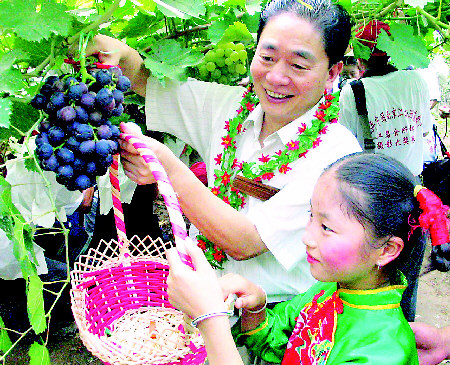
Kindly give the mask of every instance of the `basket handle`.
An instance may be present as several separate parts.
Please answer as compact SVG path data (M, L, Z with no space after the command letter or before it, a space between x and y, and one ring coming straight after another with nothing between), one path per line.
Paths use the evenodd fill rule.
M191 259L186 253L185 244L190 239L187 233L186 226L182 213L178 198L175 192L167 174L162 165L153 152L142 140L134 136L127 134L123 134L120 136L133 145L147 164L148 164L157 183L159 192L163 197L168 213L175 241L176 247L183 262L191 267L193 267ZM119 214L116 220L116 226L118 229L119 241L121 237L121 234L125 234L124 223L122 226L123 218L119 211ZM119 228L123 228L123 229L119 234ZM113 205L116 206L115 202Z

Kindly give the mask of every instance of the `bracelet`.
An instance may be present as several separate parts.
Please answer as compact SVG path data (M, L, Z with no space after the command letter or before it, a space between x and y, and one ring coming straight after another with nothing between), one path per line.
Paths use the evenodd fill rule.
M266 309L267 303L267 295L266 291L262 288L261 288L263 291L265 295L265 301L263 307L257 310L250 310L246 308L244 308L246 312L253 314L257 314L260 313Z
M198 323L206 319L215 317L220 316L232 316L234 312L232 309L230 310L216 312L212 312L201 315L192 320L191 324L193 327L197 327Z

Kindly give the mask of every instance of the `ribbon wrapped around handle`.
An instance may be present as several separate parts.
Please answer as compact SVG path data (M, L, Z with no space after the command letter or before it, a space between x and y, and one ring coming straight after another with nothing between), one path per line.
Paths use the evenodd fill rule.
M191 267L193 267L191 259L186 253L185 244L190 239L187 234L186 225L183 217L181 208L176 194L164 168L151 149L140 139L134 136L126 134L122 134L122 138L133 145L147 164L148 164L157 183L158 189L164 200L168 213L176 246L183 263ZM116 226L118 227L122 226L119 215L116 219Z

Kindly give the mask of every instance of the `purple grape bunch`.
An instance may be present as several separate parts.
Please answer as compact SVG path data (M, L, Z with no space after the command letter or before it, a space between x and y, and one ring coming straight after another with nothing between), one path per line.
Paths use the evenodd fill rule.
M130 80L124 75L119 67L115 66L106 69L93 69L89 72L96 80L88 83L82 82L81 77L76 77L72 75L52 76L47 77L39 92L30 102L33 107L44 112L45 118L38 127L39 132L36 138L36 148L35 153L42 169L55 172L57 182L65 186L70 190L84 190L95 185L97 176L101 176L106 173L113 160L113 155L119 152L118 140L120 133L119 127L111 123L111 118L120 116L123 112L124 93L131 88Z

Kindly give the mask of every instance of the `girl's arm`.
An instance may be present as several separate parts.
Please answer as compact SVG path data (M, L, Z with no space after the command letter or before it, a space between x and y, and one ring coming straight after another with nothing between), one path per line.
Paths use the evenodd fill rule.
M187 244L186 251L191 258L195 271L181 262L177 249L171 249L166 252L170 268L169 275L167 280L169 300L176 307L192 319L210 313L219 313L227 310L225 300L229 294L235 294L239 296L236 302L236 307L257 309L264 305L265 294L259 287L238 275L227 275L219 280L214 271L205 258L201 249L193 244ZM204 340L208 356L209 363L213 365L230 364L230 365L243 364L231 334L229 319L226 315L214 315L209 318L199 321L197 326ZM255 322L255 327L260 324Z
M208 363L211 365L242 365L244 364L239 354L232 336L231 335L229 320L227 317L215 317L203 321L198 324L198 328L204 340L205 346L207 353Z
M259 255L267 250L254 224L244 215L237 211L217 197L191 172L187 166L172 153L168 147L151 138L143 136L139 128L132 123L122 123L121 128L124 133L131 134L143 140L157 157L162 164L178 196L183 212L196 227L209 239L223 249L236 260L245 259ZM155 182L150 169L131 144L122 139L120 140L122 162L126 175L138 184L147 184Z
M149 76L149 70L145 67L143 59L138 52L124 43L114 38L103 35L96 35L93 40L89 45L86 51L86 55L95 55L101 63L112 65L119 65L122 69L123 74L130 79L133 90L138 94L145 97L146 91L146 83Z

